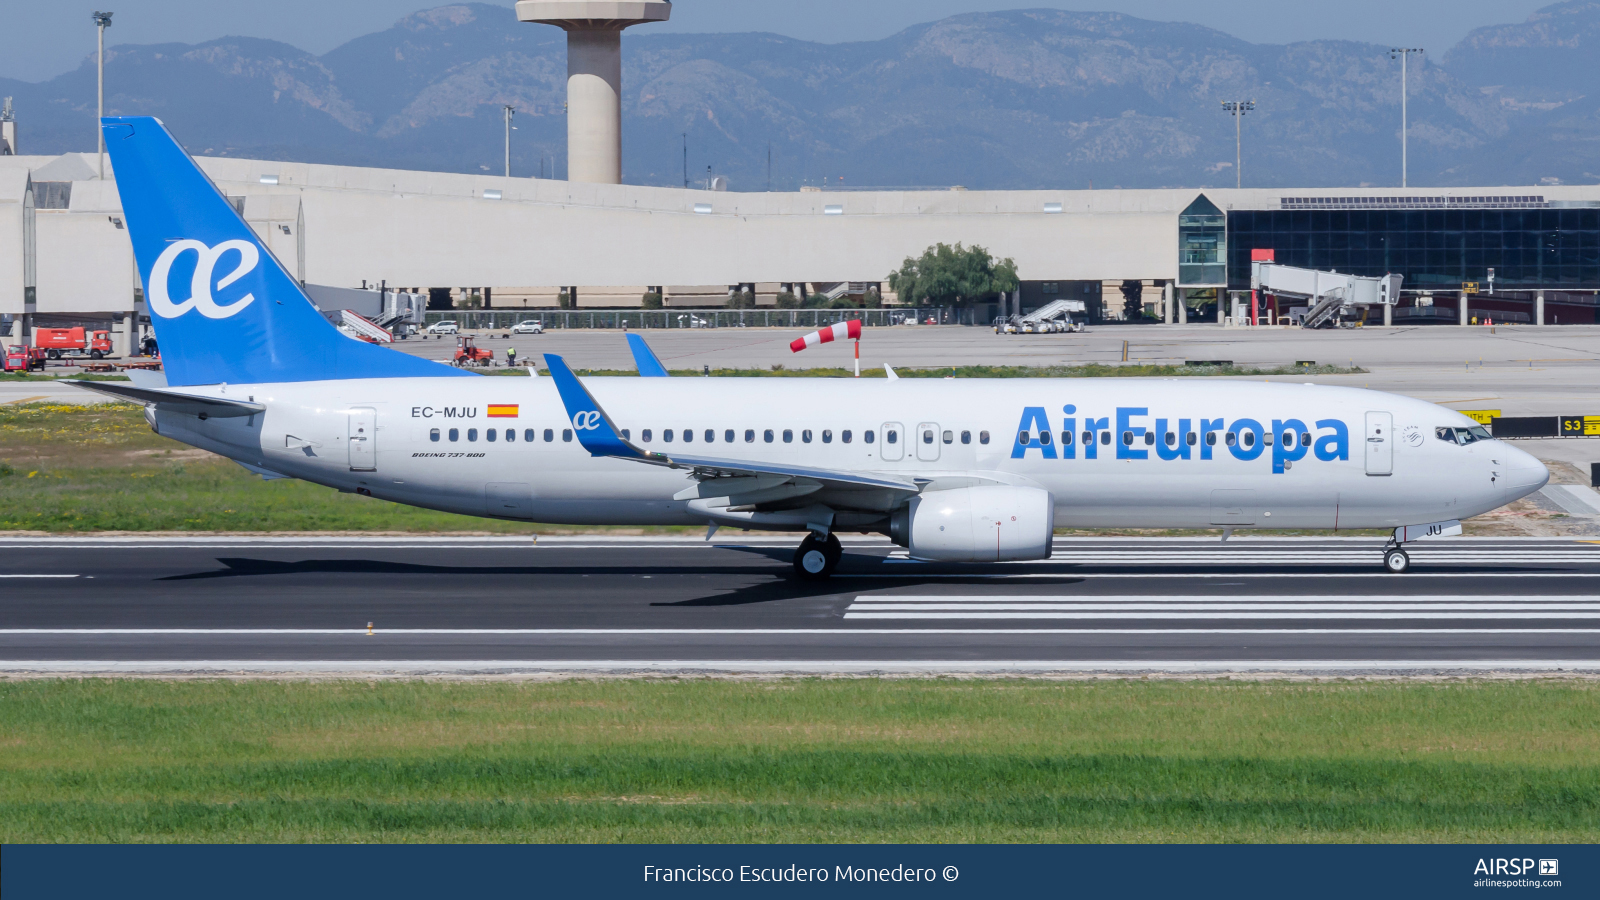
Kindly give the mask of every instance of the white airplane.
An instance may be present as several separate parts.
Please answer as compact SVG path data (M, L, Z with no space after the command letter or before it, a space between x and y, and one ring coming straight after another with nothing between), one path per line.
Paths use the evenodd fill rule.
M266 478L288 477L409 505L490 518L583 525L708 525L803 533L793 562L798 578L827 578L840 560L839 532L884 533L922 560L989 562L1046 559L1055 527L1166 528L1396 529L1382 557L1387 571L1407 572L1406 542L1460 533L1459 520L1495 509L1547 484L1544 465L1458 413L1422 401L1368 390L1310 385L1143 379L943 379L577 378L559 355L545 355L551 378L485 377L345 337L335 329L156 119L133 117L102 120L166 376L80 386L144 403L154 431L227 457ZM640 371L667 374L645 347Z

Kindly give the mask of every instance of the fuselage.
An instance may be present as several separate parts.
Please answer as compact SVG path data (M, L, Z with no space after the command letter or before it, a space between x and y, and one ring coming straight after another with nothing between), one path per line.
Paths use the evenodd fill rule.
M642 448L693 452L696 456L896 475L936 488L979 483L1027 485L1051 492L1057 527L1382 528L1463 518L1494 509L1544 486L1549 473L1534 457L1499 440L1462 443L1451 436L1476 424L1458 413L1415 399L1354 388L1199 379L1000 379L594 378L584 382L618 427ZM551 378L396 378L183 388L185 393L261 402L263 415L212 419L153 410L152 423L164 435L282 475L420 507L506 519L590 525L701 525L718 518L676 496L693 483L685 471L593 456L580 446ZM867 493L821 499L857 513L840 525L878 531L877 516L899 499Z

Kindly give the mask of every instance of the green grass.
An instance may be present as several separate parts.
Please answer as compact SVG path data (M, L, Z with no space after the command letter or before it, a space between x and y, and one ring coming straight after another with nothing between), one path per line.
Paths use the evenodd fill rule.
M86 406L35 404L0 406L0 529L57 532L126 531L345 531L547 533L559 529L422 510L291 480L265 482L237 465L151 433L141 407L115 403Z
M1079 682L934 680L620 681L542 683L49 681L0 683L0 841L516 841L731 842L1143 841L1592 842L1600 838L1600 686L1582 682L1345 683Z
M1069 378L1092 377L1193 377L1216 376L1249 377L1367 374L1365 368L1330 365L1263 368L1256 367L1086 363L1060 366L975 366L896 368L896 375L907 378ZM853 377L854 369L842 367L800 368L790 369L781 364L776 364L767 369L710 369L711 377L813 377L842 378ZM581 376L614 377L637 377L637 370L582 369L574 371ZM498 376L527 377L526 368L481 369L480 374ZM886 378L886 373L881 366L863 368L861 378ZM668 370L674 377L699 377L706 374L704 369Z
M127 382L131 380L125 375L94 373L87 373L44 375L21 372L0 372L0 383L13 382L24 382L57 383L64 380Z

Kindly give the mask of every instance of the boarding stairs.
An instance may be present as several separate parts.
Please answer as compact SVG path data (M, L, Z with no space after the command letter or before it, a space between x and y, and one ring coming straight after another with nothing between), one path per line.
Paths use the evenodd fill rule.
M393 333L374 322L348 309L341 309L341 327L348 330L358 337L377 343L392 343L394 339Z
M1086 306L1083 300L1076 300L1058 299L1020 318L1018 324L1037 324L1065 317L1070 319L1070 313L1086 313Z

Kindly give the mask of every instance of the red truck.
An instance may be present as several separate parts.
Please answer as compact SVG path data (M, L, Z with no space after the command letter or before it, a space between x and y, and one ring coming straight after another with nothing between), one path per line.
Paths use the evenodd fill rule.
M109 331L99 330L87 336L84 327L66 328L35 328L35 347L44 350L49 359L59 359L65 356L79 357L87 355L90 359L99 360L113 351Z
M4 357L3 370L7 372L24 372L32 370L43 370L45 366L45 351L20 345L10 345L6 350Z

